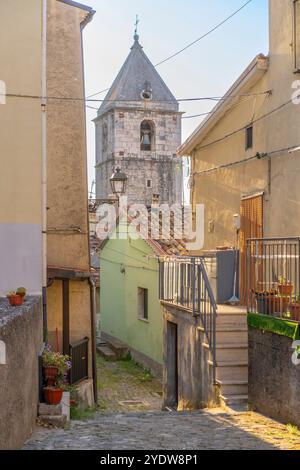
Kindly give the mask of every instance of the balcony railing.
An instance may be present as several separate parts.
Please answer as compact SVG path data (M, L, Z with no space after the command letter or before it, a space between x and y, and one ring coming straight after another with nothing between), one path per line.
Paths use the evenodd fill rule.
M188 311L195 317L199 318L202 327L205 334L211 351L215 374L216 358L216 325L217 307L213 293L207 275L202 257L177 257L173 259L160 261L160 279L159 290L160 300L170 304L178 308L182 308Z
M299 259L300 251L300 238L266 238L262 239L251 239L247 240L247 302L248 312L269 315L290 320L299 321L300 281Z
M85 337L84 339L75 343L70 344L70 355L72 366L70 373L70 384L75 384L80 382L88 378L88 345L89 339Z

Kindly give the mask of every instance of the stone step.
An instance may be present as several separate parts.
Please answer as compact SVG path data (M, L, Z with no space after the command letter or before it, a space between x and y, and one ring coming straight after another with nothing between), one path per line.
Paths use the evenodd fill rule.
M244 381L248 381L248 361L221 361L217 363L216 376L217 380L229 380L236 381L234 380ZM213 366L212 365L212 361L208 361L209 365Z
M247 326L247 317L246 315L242 313L236 314L228 314L222 313L217 315L217 325L230 324L230 325L243 326Z
M229 360L230 361L238 360L247 361L248 359L248 343L217 343L216 348L216 358L217 362ZM203 343L203 347L209 349L208 343Z
M229 408L236 411L246 411L248 408L248 394L244 394L246 395L230 395L226 396L220 395L220 399L221 405L222 406L226 408Z
M59 428L63 428L66 426L67 422L67 416L63 415L40 415L38 419L41 424L49 426L53 426Z
M128 345L117 339L107 339L106 341L107 345L119 358L123 358L127 357L129 353L129 349Z
M118 359L118 357L116 353L109 347L107 345L103 346L97 347L97 351L105 360L110 361L114 361Z
M222 396L241 395L247 395L248 393L248 381L246 380L217 380L217 383L220 387L220 391Z
M247 326L236 327L230 326L223 326L217 325L216 336L216 340L217 344L220 343L248 343L248 330Z

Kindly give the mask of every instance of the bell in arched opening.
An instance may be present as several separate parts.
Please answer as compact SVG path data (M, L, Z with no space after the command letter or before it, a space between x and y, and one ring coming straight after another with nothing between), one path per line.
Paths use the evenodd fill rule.
M144 151L151 151L153 146L153 140L154 136L153 125L150 121L143 121L141 124L141 150Z

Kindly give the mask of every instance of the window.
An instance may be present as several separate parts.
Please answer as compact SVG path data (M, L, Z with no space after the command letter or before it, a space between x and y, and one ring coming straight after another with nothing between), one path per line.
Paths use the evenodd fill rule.
M152 188L152 180L150 179L148 179L147 178L146 183L147 188Z
M153 150L154 136L154 126L152 122L146 120L141 123L140 133L141 145L141 150L144 151L151 151Z
M142 320L148 320L148 289L138 287L138 318Z
M246 146L245 144L246 150L249 149L253 148L253 126L251 125L246 128Z

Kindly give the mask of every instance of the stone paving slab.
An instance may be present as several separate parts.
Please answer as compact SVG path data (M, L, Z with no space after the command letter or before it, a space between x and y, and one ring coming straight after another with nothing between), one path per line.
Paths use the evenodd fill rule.
M107 414L96 413L94 419L87 421L81 421L73 422L68 430L38 428L31 440L25 445L24 450L52 450L56 449L67 450L154 450L219 450L223 449L234 450L300 450L300 434L295 430L291 430L286 426L255 413L227 413L220 409L195 412L184 412L180 413L172 412L124 413Z

